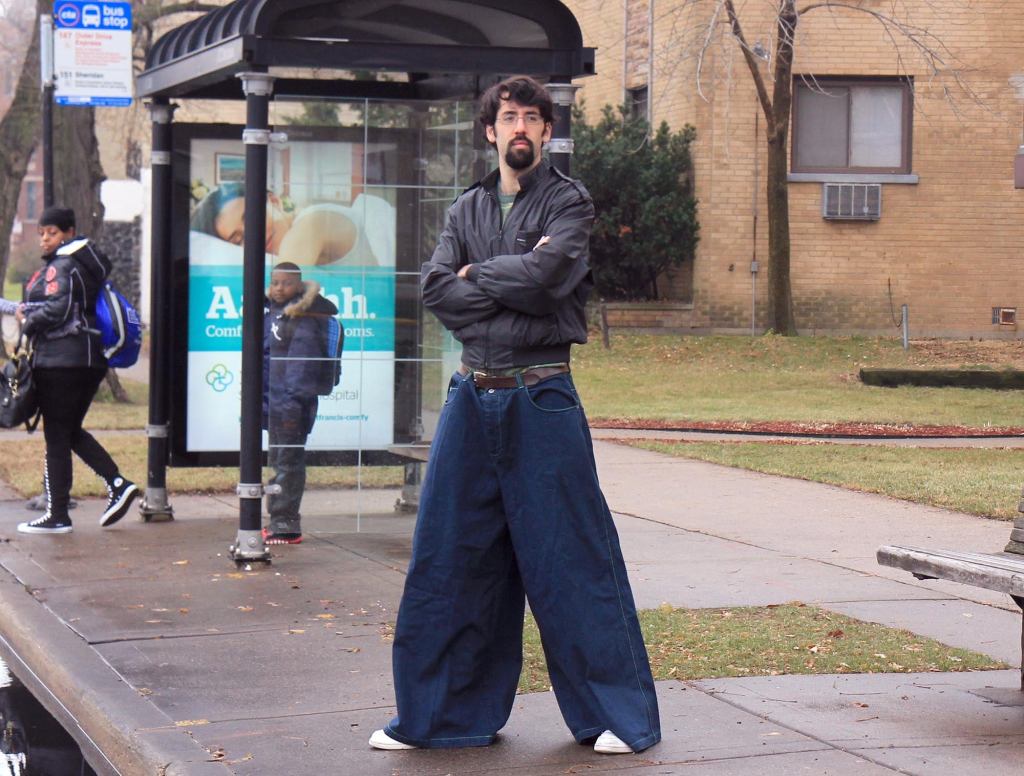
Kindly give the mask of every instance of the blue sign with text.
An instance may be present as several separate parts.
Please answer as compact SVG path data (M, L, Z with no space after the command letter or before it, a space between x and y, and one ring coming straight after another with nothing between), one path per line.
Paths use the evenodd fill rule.
M54 7L55 26L60 29L84 29L130 31L132 23L130 3L118 2L93 2L89 0L59 0Z

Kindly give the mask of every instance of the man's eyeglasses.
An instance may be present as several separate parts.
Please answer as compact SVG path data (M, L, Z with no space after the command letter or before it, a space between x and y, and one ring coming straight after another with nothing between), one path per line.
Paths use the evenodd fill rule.
M517 124L521 118L527 126L537 126L545 123L541 115L533 113L527 114L504 113L496 117L496 123L507 126L513 126Z

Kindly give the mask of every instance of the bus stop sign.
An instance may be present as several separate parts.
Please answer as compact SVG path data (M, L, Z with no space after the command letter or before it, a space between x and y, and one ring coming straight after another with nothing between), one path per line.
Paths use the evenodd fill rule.
M54 7L54 62L56 103L63 105L127 107L131 104L133 93L132 62L132 31L131 4L124 2L97 2L93 0L57 0Z

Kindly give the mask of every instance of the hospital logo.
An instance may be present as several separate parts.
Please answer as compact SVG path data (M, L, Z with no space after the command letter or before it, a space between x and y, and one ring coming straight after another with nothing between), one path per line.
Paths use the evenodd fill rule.
M215 392L222 393L234 382L234 374L223 364L215 364L207 373L205 378L207 383Z

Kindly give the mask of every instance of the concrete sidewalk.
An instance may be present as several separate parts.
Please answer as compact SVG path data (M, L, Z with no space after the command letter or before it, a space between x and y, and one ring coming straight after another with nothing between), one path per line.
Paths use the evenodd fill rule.
M20 500L0 501L0 648L12 668L75 736L100 774L258 774L263 776L521 773L525 776L588 772L655 774L1019 774L1024 760L1024 706L996 705L974 692L983 688L1019 688L1018 670L966 674L794 676L712 680L694 683L658 682L665 741L638 756L606 757L574 744L549 693L521 696L497 745L483 749L385 753L369 750L366 738L393 714L389 640L409 552L413 518L393 513L394 491L316 492L307 495L304 545L277 548L272 566L238 570L225 553L236 532L237 504L235 498L173 496L175 522L143 524L130 517L105 532L97 526L100 502L84 502L73 514L75 533L64 536L22 536L14 525L28 516ZM868 620L896 625L1020 665L1020 615L1008 598L951 583L923 582L874 562L876 547L890 542L997 552L1007 541L1010 525L805 482L761 475L597 442L600 475L619 527L638 606L708 607L805 601Z

